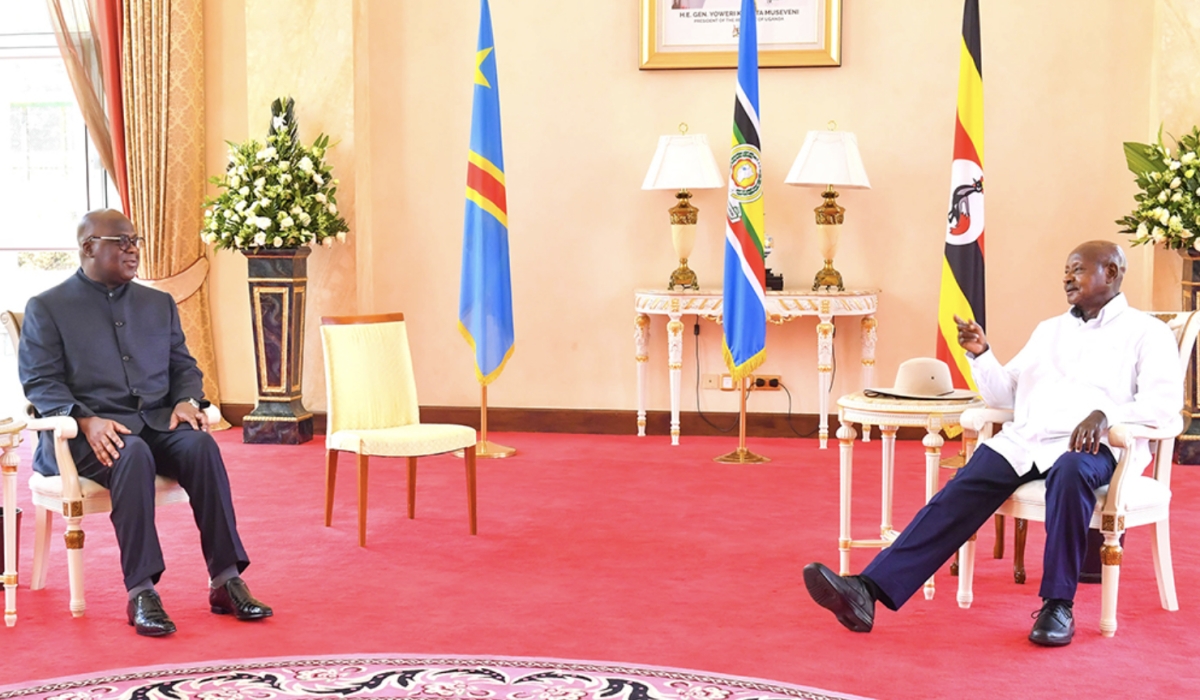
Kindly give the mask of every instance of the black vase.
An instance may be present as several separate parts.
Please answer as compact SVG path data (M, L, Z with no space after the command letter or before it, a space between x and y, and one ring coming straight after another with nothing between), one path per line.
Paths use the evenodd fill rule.
M262 444L301 444L313 438L313 415L303 406L301 392L307 271L306 262L311 250L307 247L290 249L243 251L248 261L248 277L258 393L256 408L243 419L243 442Z

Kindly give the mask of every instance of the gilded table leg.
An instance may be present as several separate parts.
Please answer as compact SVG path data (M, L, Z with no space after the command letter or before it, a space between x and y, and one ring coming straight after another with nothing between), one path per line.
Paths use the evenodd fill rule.
M852 425L841 419L839 428L836 434L840 445L840 510L839 533L839 573L844 576L850 574L850 560L851 538L850 526L851 516L851 485L853 450L856 433Z
M637 434L640 438L645 436L646 422L646 400L648 376L647 370L650 330L650 319L648 315L640 313L635 316L635 358L637 365Z
M828 436L828 408L833 358L833 339L834 327L831 314L821 312L817 329L817 338L819 417L819 449L826 449Z
M6 626L13 627L17 622L16 599L18 579L16 541L17 536L16 509L16 474L19 462L15 449L20 442L20 428L24 426L6 420L7 427L16 428L11 432L0 433L0 468L2 476L4 522L3 527L4 558L3 567L3 583L5 594L4 618Z
M937 489L938 483L938 473L941 457L941 451L944 441L940 434L941 426L939 417L931 416L927 424L927 433L923 440L926 453L926 501L931 500ZM924 586L925 599L929 600L934 597L935 589L934 578L932 575Z
M861 359L861 381L864 388L873 386L873 373L875 365L875 357L877 334L877 321L873 315L862 317L861 324L861 340L862 344Z
M680 319L681 314L677 312L672 312L667 326L668 334L669 367L671 398L671 424L670 428L672 445L676 447L679 443L680 431L680 402L683 332L683 324Z

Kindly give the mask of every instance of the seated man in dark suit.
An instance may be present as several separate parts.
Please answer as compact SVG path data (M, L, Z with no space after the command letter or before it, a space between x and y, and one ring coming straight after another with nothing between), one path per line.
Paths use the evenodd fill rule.
M891 546L879 553L860 576L841 577L820 563L806 565L803 576L810 596L853 632L871 631L876 600L896 611L1023 484L1040 478L1046 482L1046 542L1040 594L1044 601L1028 639L1044 647L1069 645L1074 633L1073 604L1096 500L1094 489L1110 482L1117 462L1106 432L1111 423L1141 424L1178 431L1182 428L1183 383L1174 336L1164 323L1130 307L1119 290L1125 270L1125 256L1117 244L1092 240L1077 247L1067 259L1063 282L1070 311L1040 323L1023 349L1005 366L996 359L979 324L956 318L959 344L967 351L974 377L985 401L995 408L1013 408L1014 418L999 434L983 443L962 470L920 510ZM1131 458L1133 467L1144 468L1151 458L1144 444Z
M249 621L272 616L272 609L254 598L239 574L250 564L238 535L225 466L201 408L202 374L186 346L176 303L169 295L132 282L138 270L140 241L130 221L118 211L104 210L87 213L77 229L81 267L72 278L28 301L20 341L19 372L26 396L40 416L71 415L79 424L79 435L69 444L80 475L109 488L113 505L111 515L121 553L129 622L141 636L164 636L176 630L154 588L165 568L154 521L156 473L177 480L189 495L211 580L209 598L211 611ZM45 475L58 474L52 436L43 432L34 460L34 469Z

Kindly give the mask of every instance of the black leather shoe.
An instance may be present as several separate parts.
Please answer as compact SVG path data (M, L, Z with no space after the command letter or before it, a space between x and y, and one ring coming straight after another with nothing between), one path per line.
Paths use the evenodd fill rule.
M1036 619L1029 637L1033 643L1044 646L1064 646L1071 643L1075 629L1073 617L1073 602L1059 599L1047 599L1040 610L1032 614Z
M128 624L135 627L136 633L143 636L157 637L171 634L176 631L176 626L170 619L162 606L161 600L154 590L150 589L142 591L129 601L127 605Z
M232 614L239 620L257 620L272 616L274 612L270 607L253 597L244 581L239 577L234 577L218 588L210 589L209 600L212 612L218 614Z
M875 599L860 578L856 576L841 577L822 564L815 562L807 565L804 569L804 580L808 592L817 604L833 612L842 625L854 632L870 632L873 625Z

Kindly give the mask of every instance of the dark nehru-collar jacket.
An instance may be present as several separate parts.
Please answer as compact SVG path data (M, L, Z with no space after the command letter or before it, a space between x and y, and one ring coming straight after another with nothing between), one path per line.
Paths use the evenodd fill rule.
M88 278L81 269L66 281L28 300L20 339L19 372L26 397L41 416L69 415L76 418L97 416L117 421L138 435L145 426L166 432L174 407L179 401L203 399L202 374L186 346L175 301L167 294L133 282L111 289ZM44 474L57 474L50 434L43 433L34 461L35 469ZM71 450L77 461L92 450L82 435L72 440Z

